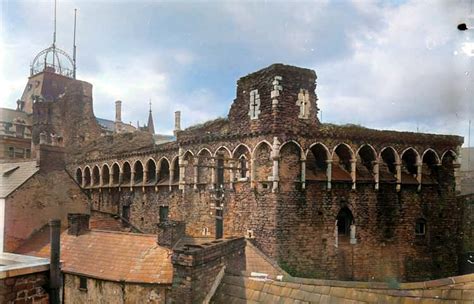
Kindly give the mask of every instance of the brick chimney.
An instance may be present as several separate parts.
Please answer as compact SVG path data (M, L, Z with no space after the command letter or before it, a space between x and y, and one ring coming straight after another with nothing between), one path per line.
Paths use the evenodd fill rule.
M123 121L121 119L121 109L122 101L118 100L115 103L115 122L119 122Z
M175 114L175 120L174 135L176 136L178 131L181 131L181 113L180 111L176 111Z
M85 233L85 232L89 231L89 223L90 215L86 214L76 213L69 213L68 216L68 234L78 236Z
M38 165L41 171L46 172L65 169L65 148L60 145L39 144L35 146L37 166Z
M185 222L181 221L175 221L167 220L158 224L158 236L157 241L158 245L169 248L172 248L185 234L185 226L186 228Z

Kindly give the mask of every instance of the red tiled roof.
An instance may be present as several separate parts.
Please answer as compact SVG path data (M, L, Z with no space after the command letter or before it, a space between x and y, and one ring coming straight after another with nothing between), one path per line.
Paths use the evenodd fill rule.
M133 283L166 284L171 284L173 273L170 250L157 245L157 235L128 233L112 231L92 230L78 236L70 235L66 231L61 234L61 251L62 271L110 281L123 281ZM30 254L41 257L49 257L50 247L49 242L35 252L29 252Z

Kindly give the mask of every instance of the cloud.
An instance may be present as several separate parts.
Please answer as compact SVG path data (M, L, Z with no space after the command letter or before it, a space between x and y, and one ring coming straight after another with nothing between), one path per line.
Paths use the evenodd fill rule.
M72 12L78 7L78 77L94 84L95 115L110 119L114 118L114 100L123 100L124 121L146 122L150 98L157 130L169 133L173 127L173 111L182 109L183 127L227 114L235 93L235 81L242 76L276 62L314 68L318 75L317 92L324 122L357 123L376 128L463 134L467 134L467 120L473 116L473 57L466 56L474 39L469 31L459 33L455 26L465 17L468 5L467 1L412 1L376 1L232 2L72 1L59 1L58 6L58 46L72 45ZM12 108L22 92L33 56L51 43L52 24L43 20L51 20L52 3L45 1L5 2L1 35L2 51L0 59L2 89L0 93L1 103Z

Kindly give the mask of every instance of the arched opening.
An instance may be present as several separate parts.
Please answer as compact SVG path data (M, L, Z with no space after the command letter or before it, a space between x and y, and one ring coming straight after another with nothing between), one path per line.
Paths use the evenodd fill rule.
M136 161L134 165L134 184L137 185L142 184L143 180L143 166L141 162L142 161Z
M410 149L405 150L402 156L401 182L404 184L418 184L418 182L416 178L417 176L417 167L418 153L412 148L408 148Z
M223 185L231 180L230 179L230 170L227 169L230 167L229 162L231 155L228 149L224 147L220 147L215 153L215 162L217 171L216 174L216 182L218 186Z
M148 185L155 184L157 181L156 165L154 160L153 159L149 159L146 164L147 179L146 182Z
M332 164L332 181L352 181L351 172L351 161L353 158L353 153L351 149L345 144L339 144L334 151L333 155Z
M173 184L177 184L179 182L180 176L179 163L179 159L180 158L176 157L175 158L173 161ZM161 181L161 178L160 179Z
M349 208L345 207L343 207L339 212L336 219L337 220L337 224L338 236L344 236L349 237L350 235L350 226L354 223L354 219L352 213Z
M197 162L198 160L198 184L206 185L211 183L211 170L210 166L212 161L212 158L211 153L206 149L204 149L199 152Z
M430 149L425 152L423 156L422 163L422 183L425 184L437 184L438 182L438 170L440 162L436 152Z
M235 159L237 159L237 172L236 177L239 179L244 179L249 177L250 175L250 163L251 155L249 150L246 146L241 144L234 150L233 157Z
M282 145L280 151L279 175L280 183L280 187L282 191L290 191L298 189L300 185L301 181L301 148L295 143L291 141Z
M440 177L439 181L441 182L442 181L443 186L447 188L445 189L455 190L455 182L456 184L455 175L455 167L457 156L452 150L447 150L442 156L442 161L441 159L442 164L440 169L439 167L440 173Z
M426 234L426 223L427 223L425 219L423 218L418 218L415 223L415 235L418 237L424 237Z
M80 185L82 185L83 179L82 172L81 168L77 168L76 173L76 182Z
M272 150L269 144L265 142L261 142L255 149L254 152L255 174L255 182L264 182L263 187L269 187L265 182L269 182L272 175L272 167L271 152Z
M116 186L118 186L119 185L120 169L119 165L116 163L114 163L112 167L112 184Z
M183 158L185 167L184 168L184 180L186 185L189 185L194 184L194 158L193 154L189 151L188 151L184 154Z
M130 185L131 179L131 167L129 163L127 162L126 161L123 165L122 180L122 185Z
M168 160L165 158L163 158L159 163L159 169L157 177L157 181L159 185L167 185L169 184L170 172L170 168ZM177 174L176 170L175 172L175 176Z
M94 166L93 170L92 181L94 186L95 186L99 185L100 181L100 171L98 166L96 166L98 165Z
M327 181L327 169L329 156L329 152L327 148L322 144L319 143L312 146L309 151L306 160L306 180Z
M105 186L109 186L110 179L110 175L109 168L105 163L102 168L102 185Z
M356 170L356 178L357 182L374 182L374 164L376 160L376 153L374 149L368 145L363 145L358 151L357 155Z
M397 172L396 165L398 159L396 151L391 147L387 147L382 150L381 155L381 161L379 165L379 182L395 183L397 179L396 176Z
M86 167L84 171L85 186L88 187L92 186L91 185L91 175L90 168L88 167Z

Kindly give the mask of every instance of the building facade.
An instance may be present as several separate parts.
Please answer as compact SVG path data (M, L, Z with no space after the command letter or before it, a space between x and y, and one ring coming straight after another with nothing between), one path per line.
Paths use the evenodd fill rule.
M316 75L313 70L276 64L240 79L237 84L237 95L230 109L228 117L176 132L176 140L157 145L134 145L140 138L129 138L128 148L114 152L112 144L101 146L99 142L71 158L67 168L79 184L92 195L92 209L115 213L147 233L157 233L157 223L168 218L186 222L186 233L192 236L214 236L245 235L257 247L292 275L332 279L377 280L390 278L407 281L448 276L457 273L462 214L455 194L459 190L458 157L462 137L402 132L373 130L353 125L340 126L320 123L317 117Z

